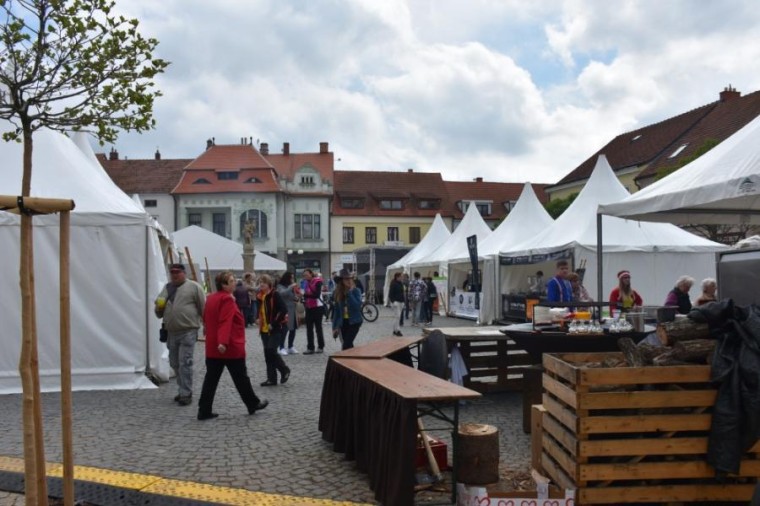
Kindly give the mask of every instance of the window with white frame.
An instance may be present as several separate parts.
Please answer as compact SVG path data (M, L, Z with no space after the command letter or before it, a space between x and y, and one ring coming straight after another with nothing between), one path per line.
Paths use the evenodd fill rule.
M321 216L318 214L294 214L294 239L307 239L314 240L321 239Z

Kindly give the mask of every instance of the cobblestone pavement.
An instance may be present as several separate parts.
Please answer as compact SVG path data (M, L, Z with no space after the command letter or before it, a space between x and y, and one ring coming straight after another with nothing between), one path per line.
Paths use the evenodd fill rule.
M140 473L264 492L316 498L374 503L367 477L322 439L317 427L322 383L329 354L339 351L340 343L332 339L329 325L324 325L326 344L325 354L286 356L285 360L292 370L289 383L274 387L258 387L265 378L264 358L258 331L247 329L249 373L257 395L270 401L268 409L249 416L227 373L222 376L213 409L220 414L218 419L200 422L196 420L198 396L205 371L202 342L196 345L193 406L181 407L172 401L177 391L174 381L149 390L74 392L74 464ZM500 429L501 470L528 470L530 465L530 440L522 431L521 399L517 393L487 395L460 408L460 421L491 424ZM21 396L5 395L0 398L0 456L23 457L21 413ZM62 459L60 431L60 405L58 393L43 394L46 461L59 463ZM381 308L380 318L374 323L363 323L356 345L392 334L393 317L390 308ZM437 316L435 327L472 326L472 321ZM0 506L23 505L23 498L0 491ZM301 352L305 350L306 332L302 327L297 333L295 346ZM406 336L421 332L419 328L406 326L402 328ZM433 434L447 442L451 453L450 434L443 432ZM436 497L439 502L447 496Z

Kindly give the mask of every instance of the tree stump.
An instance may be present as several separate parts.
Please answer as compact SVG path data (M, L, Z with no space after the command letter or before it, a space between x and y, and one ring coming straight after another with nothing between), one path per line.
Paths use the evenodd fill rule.
M498 429L491 425L468 423L461 423L459 428L457 480L465 484L481 485L499 482L499 436Z

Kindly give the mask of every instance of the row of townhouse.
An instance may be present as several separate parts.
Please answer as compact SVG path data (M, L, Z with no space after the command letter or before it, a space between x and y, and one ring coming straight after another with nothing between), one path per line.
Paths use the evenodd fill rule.
M326 142L320 143L318 153L291 153L289 143L284 143L280 153L271 153L266 142L255 148L251 139L241 139L238 145L216 145L214 138L207 141L206 150L195 159L162 160L158 150L150 160L123 160L115 150L98 158L115 183L128 194L139 194L146 209L171 231L194 224L240 242L243 225L247 219L256 223L255 248L286 261L292 269L299 270L308 267L326 272L351 259L354 251L376 246L413 247L425 235L436 213L440 213L452 231L469 205L476 205L487 223L493 227L503 219L518 198L522 184L485 182L480 178L468 182L444 181L439 173L334 170L334 156ZM599 154L605 154L620 181L632 193L681 166L724 140L760 114L760 90L744 96L730 85L720 92L718 100L656 123L617 135L553 185L533 185L541 202L567 197L580 191L591 174ZM729 242L736 231L728 230L725 237L711 237Z
M479 178L468 182L444 181L440 173L364 171L334 170L334 157L327 142L320 143L318 152L294 153L286 141L279 153L271 153L267 142L255 147L251 139L242 138L239 144L221 145L209 139L204 152L194 159L163 160L158 150L152 160L120 159L117 151L97 156L110 177L128 195L138 194L147 211L171 231L195 225L242 243L244 223L250 221L255 225L254 242L256 249L284 260L296 273L308 267L325 273L353 260L353 251L376 247L410 248L420 242L431 225L436 214L440 214L453 231L469 205L475 205L491 228L500 223L518 199L523 184L486 182ZM534 185L538 198L546 202L543 185Z

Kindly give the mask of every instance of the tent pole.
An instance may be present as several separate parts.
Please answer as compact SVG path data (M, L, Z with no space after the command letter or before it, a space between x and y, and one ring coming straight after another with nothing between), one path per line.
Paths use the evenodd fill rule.
M603 293L603 243L602 220L602 214L598 213L596 221L597 231L597 296L596 300L599 302L604 302ZM600 311L601 313L601 306Z

